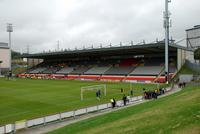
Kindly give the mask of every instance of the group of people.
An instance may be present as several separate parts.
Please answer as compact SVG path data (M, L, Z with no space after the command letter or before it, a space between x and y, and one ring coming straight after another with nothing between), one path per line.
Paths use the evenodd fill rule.
M122 98L124 106L126 106L127 102L128 104L131 98L129 95L127 96L124 94ZM110 99L110 100L112 107L112 108L116 107L116 100L114 98Z
M165 93L165 89L163 88L158 88L160 89L156 89L153 91L146 91L146 89L143 89L144 93L144 98L147 99L153 99L151 98L157 99L158 96L164 94Z
M184 82L182 82L178 84L179 88L184 88L186 85L186 83Z
M144 99L157 99L158 96L164 94L165 92L165 88L162 88L156 89L153 91L146 91L145 87L144 89L143 87L144 95ZM128 102L129 103L132 95L133 98L133 90L130 90L130 96L128 93L127 97L124 93L124 89L122 88L121 87L120 91L123 95L122 97L123 105L126 106ZM116 102L115 98L114 98L110 99L110 100L112 107L112 108L116 107ZM99 89L96 93L96 96L99 97L100 97L101 93Z
M130 90L130 92L131 96L129 95L126 96L124 93L124 89L122 88L121 87L120 91L123 95L122 98L124 106L127 105L127 102L128 104L131 98L132 95L133 98L133 90ZM112 108L116 107L116 101L113 97L110 101L111 101Z
M129 93L126 97L125 93L122 98L124 106L128 103L129 103L130 99ZM133 97L133 89L131 89L130 92L131 97ZM124 93L124 90L125 89L121 88L121 93Z
M124 106L126 106L127 102L128 104L130 100L130 96L126 96L125 93L122 98ZM110 101L111 101L112 108L116 107L116 101L113 97Z

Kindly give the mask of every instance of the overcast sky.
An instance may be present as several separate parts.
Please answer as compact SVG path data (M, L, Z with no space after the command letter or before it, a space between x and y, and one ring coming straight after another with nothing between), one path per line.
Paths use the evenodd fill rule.
M60 40L60 48L69 48L73 49L75 48L89 47L93 44L96 48L102 42L103 46L107 46L111 43L113 44L118 44L123 41L124 45L132 40L135 44L144 40L147 42L151 42L156 40L156 38L160 39L164 39L163 19L164 3L165 0L0 0L0 42L8 42L8 33L6 33L6 23L13 23L14 27L14 31L12 34L13 49L22 52L26 52L26 46L30 44L30 49L31 53L46 51L50 49L54 51L57 47L57 41ZM172 21L173 25L171 31L171 35L174 39L179 40L185 38L185 29L190 28L196 25L200 24L200 7L199 9L200 0L172 0L170 7Z

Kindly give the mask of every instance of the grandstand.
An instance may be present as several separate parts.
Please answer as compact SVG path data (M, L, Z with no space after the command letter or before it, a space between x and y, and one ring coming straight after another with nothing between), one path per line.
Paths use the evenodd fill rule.
M142 76L140 75L149 76L156 76L160 74L164 67L162 66L140 66L138 67L131 72L130 75L133 76ZM174 73L173 71L172 73Z
M66 51L44 53L30 54L26 54L22 56L28 59L29 66L29 70L25 73L17 75L20 77L49 78L75 79L88 80L116 81L131 81L136 82L140 81L147 82L165 82L164 71L164 53L165 51L164 46L164 42L157 42L155 43L140 45L122 46L116 47L98 48L78 50ZM169 68L170 76L174 77L173 76L181 67L184 63L186 59L191 58L191 56L187 56L193 54L192 50L185 47L179 46L175 44L170 44L169 49Z
M56 72L56 74L67 74L71 73L74 69L73 67L65 67Z
M104 74L109 75L127 75L135 68L133 66L121 67L123 66L119 66L117 67L113 67L109 69L109 70L104 73Z
M84 72L85 72L90 69L86 66L82 66L77 68L76 68L69 74L73 74L78 75L84 74Z
M55 74L59 69L59 68L52 66L53 67L48 67L41 73L48 74Z
M41 73L45 70L47 69L44 67L39 67L37 68L36 68L31 71L29 71L30 74L34 74Z
M94 74L101 75L103 74L110 69L110 67L108 66L104 66L102 67L94 67L85 72L84 74L89 75L96 75Z

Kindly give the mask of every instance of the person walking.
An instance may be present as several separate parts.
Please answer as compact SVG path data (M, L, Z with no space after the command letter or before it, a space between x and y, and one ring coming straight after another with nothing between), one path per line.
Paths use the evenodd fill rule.
M109 101L111 101L112 108L114 108L116 106L116 102L114 98L113 98Z
M121 93L125 92L124 91L122 87L121 89Z
M113 97L113 108L116 107L116 101Z
M100 99L101 95L101 90L98 90L98 96Z
M126 106L127 98L125 94L124 93L122 100L123 100L124 106Z

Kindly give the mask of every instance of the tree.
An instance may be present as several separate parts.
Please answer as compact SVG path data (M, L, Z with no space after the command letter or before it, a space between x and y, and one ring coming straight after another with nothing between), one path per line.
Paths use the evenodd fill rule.
M195 60L200 60L200 48L199 48L195 50L194 55Z
M20 59L21 58L21 54L18 52L12 50L12 59Z

